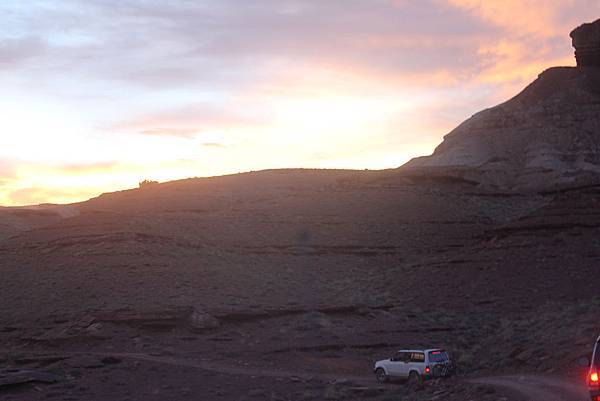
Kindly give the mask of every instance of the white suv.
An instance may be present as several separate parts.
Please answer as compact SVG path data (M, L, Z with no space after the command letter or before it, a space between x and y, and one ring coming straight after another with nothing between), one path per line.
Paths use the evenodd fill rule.
M442 349L426 349L424 350L400 350L395 355L388 359L382 360L375 363L374 371L378 381L383 383L392 378L408 379L409 384L415 384L429 378L450 376L454 371L454 366L446 351Z

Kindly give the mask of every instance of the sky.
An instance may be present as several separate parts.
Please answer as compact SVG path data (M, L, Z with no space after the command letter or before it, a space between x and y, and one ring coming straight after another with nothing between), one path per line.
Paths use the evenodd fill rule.
M77 202L106 192L135 187L144 179L161 181L287 167L374 169L398 167L413 157L430 154L452 128L476 112L511 98L547 67L575 64L569 33L577 25L600 18L599 0L177 0L0 0L0 206Z

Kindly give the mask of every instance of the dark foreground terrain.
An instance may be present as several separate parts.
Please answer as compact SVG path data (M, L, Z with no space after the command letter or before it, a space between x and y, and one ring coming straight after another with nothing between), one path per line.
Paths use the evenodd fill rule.
M0 372L0 397L7 400L378 400L528 400L519 379L501 379L521 374L555 381L555 399L573 399L571 383L583 384L584 371L576 361L589 353L599 331L600 187L573 188L554 192L500 193L451 175L421 175L402 169L383 171L338 171L290 170L268 171L207 179L184 180L104 195L81 204L0 209L4 237L0 243L0 345L0 367L34 370L28 373ZM398 383L376 385L371 364L402 347L446 346L459 364L459 376L446 382L430 382L417 390ZM23 385L2 386L23 376L40 379Z

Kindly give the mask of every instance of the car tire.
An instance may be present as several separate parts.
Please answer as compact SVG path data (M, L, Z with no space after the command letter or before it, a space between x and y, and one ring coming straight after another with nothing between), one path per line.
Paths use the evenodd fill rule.
M421 375L417 372L415 371L411 371L408 377L408 384L410 387L414 387L420 385L422 381Z
M375 371L376 378L379 383L384 383L388 381L388 377L384 370L385 369L379 368Z

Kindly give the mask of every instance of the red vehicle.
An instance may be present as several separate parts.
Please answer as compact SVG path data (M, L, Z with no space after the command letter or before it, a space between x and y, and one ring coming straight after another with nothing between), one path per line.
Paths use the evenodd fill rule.
M587 379L590 394L592 401L600 401L600 381L599 377L600 373L600 337L598 337L594 349L592 356L589 373Z

